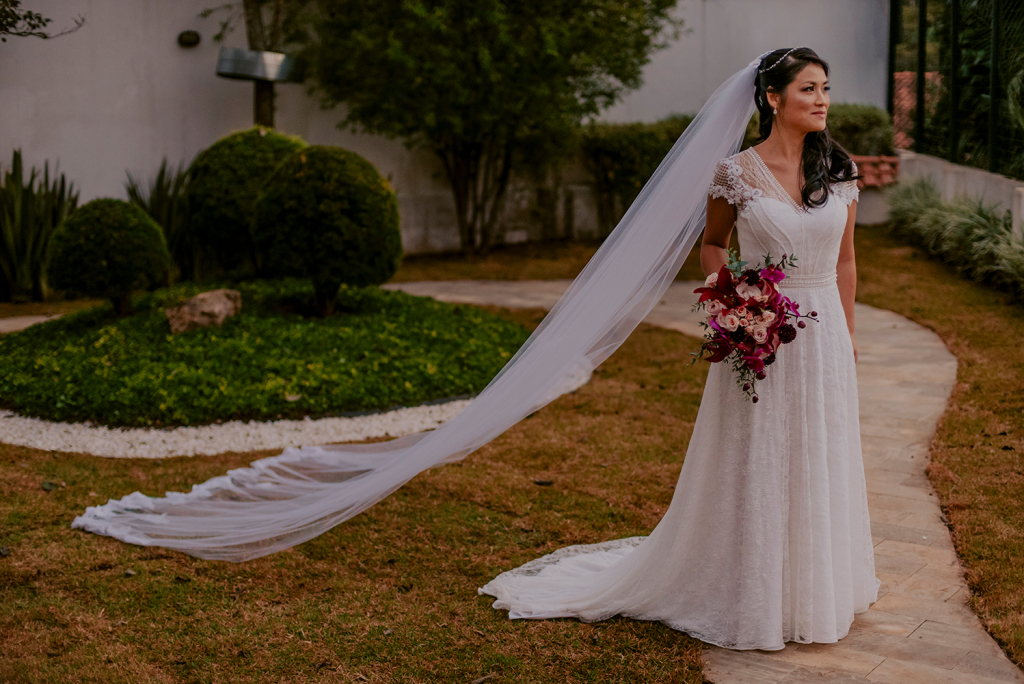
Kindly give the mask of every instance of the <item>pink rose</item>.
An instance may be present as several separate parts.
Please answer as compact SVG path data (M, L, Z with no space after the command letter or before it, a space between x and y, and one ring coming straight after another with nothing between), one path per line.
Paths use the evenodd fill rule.
M718 280L718 272L713 272L706 277L705 283L705 287L713 287L717 284Z
M758 344L762 344L768 339L768 330L766 326L762 325L752 325L751 335Z
M776 320L776 314L771 311L765 311L760 317L761 321L766 325L769 325Z
M741 281L736 287L736 291L737 295L745 299L751 299L759 296L762 294L760 288L746 283L745 281Z
M739 317L732 313L719 313L716 320L720 327L730 332L735 331L740 327L740 321Z
M721 301L717 300L711 300L707 302L706 307L707 312L712 316L716 316L724 310L725 306Z

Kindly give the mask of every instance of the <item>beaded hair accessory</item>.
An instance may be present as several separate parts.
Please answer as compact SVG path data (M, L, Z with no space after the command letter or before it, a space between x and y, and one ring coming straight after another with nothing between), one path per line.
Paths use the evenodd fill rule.
M783 55L775 62L769 66L764 68L758 69L758 73L764 73L774 68L787 58L790 54L796 50L802 48L796 47L792 48Z

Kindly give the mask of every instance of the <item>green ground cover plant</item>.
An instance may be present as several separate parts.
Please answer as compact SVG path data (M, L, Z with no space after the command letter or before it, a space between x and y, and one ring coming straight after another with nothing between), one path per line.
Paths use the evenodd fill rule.
M338 298L339 315L312 319L313 288L304 281L259 281L231 285L243 294L243 311L220 326L171 336L163 308L210 288L186 283L138 299L134 316L117 319L109 306L101 306L0 337L0 395L4 407L28 415L63 421L86 421L122 426L203 424L219 420L289 418L384 408L479 392L527 338L524 328L477 310L374 288L342 288Z

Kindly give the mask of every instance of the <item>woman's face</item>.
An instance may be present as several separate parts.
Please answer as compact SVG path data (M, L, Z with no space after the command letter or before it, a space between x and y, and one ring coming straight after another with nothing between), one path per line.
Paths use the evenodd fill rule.
M823 130L826 126L827 111L830 103L828 79L823 68L816 64L809 64L801 70L781 95L774 93L768 93L768 102L778 111L775 120L779 125L796 130L801 133L806 133Z

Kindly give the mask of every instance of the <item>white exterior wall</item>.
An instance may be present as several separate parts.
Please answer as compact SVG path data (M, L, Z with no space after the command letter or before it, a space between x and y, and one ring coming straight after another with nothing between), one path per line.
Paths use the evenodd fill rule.
M219 4L210 0L29 0L25 6L54 19L53 29L66 27L74 16L84 13L87 25L75 33L50 41L17 37L0 44L0 168L8 166L12 150L21 147L28 165L59 161L60 167L81 191L82 201L102 196L123 197L127 169L143 179L152 176L165 156L171 162L188 161L222 135L252 125L252 83L217 78L214 72L219 45L211 41L218 28L217 19L198 19L201 9ZM781 46L809 44L833 65L834 100L884 105L888 0L680 0L679 11L688 31L670 48L656 55L646 72L646 85L606 113L604 118L615 121L653 121L672 113L696 111L718 84L760 53ZM278 85L277 127L313 143L339 145L362 154L391 180L399 195L404 245L408 253L458 248L451 196L439 165L429 153L406 150L402 142L339 131L334 124L342 117L338 111L322 111L303 85ZM577 234L594 230L591 207L576 207ZM196 48L179 48L176 35L187 29L200 31L202 42ZM227 46L245 47L241 28L228 38ZM509 239L526 239L530 231L516 227ZM586 201L585 188L576 188L576 202ZM514 203L528 202L520 192Z

